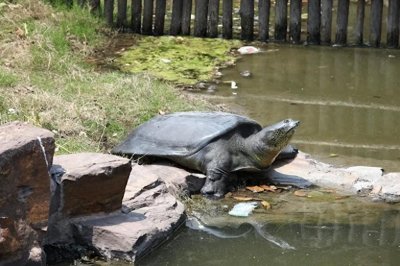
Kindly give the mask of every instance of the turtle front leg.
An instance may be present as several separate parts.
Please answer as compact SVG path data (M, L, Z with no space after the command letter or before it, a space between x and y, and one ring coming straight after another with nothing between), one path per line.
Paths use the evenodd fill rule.
M230 186L229 177L229 173L220 168L213 168L207 170L207 175L205 183L201 190L202 194L208 197L217 198L222 198L228 191Z

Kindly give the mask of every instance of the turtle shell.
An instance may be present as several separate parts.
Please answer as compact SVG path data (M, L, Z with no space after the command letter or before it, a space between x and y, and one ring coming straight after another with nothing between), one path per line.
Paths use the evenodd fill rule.
M244 138L254 133L259 131L262 127L255 121L245 117L233 114L221 112L180 112L161 116L158 116L139 126L120 144L111 151L113 154L136 155L163 156L188 156L198 151L214 140L233 130L239 130Z

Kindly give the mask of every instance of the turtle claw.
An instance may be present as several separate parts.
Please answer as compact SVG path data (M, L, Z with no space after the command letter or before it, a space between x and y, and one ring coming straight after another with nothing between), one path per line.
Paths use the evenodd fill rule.
M223 197L224 197L225 193L226 185L221 182L214 182L207 180L206 183L201 190L201 192L205 197L213 199L219 199Z

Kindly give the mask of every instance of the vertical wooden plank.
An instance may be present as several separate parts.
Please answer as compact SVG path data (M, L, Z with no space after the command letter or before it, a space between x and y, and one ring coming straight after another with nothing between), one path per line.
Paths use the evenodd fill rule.
M84 7L87 3L87 1L85 0L79 0L77 1L79 6L82 7Z
M354 32L355 38L355 44L360 46L363 45L363 39L364 27L365 7L365 0L358 0L357 4L357 8L356 21Z
M290 42L295 43L297 44L301 42L301 18L302 0L290 0L290 17L289 34L289 38Z
M269 25L270 15L271 1L269 0L259 0L258 6L259 18L259 40L265 42L269 40ZM297 0L300 1L302 0Z
M349 8L349 4L350 4L349 0L339 0L338 2L337 17L337 24L336 33L335 44L340 45L346 45L347 39L347 28L348 22Z
M232 0L223 0L223 16L222 20L223 28L223 38L227 39L231 39L233 35L233 4Z
M254 0L241 0L240 3L240 7L241 27L241 39L243 40L252 41L254 38Z
M90 11L92 14L100 16L101 14L101 5L100 0L90 0L89 3ZM84 5L86 2L86 0L83 0Z
M164 33L165 14L166 12L166 0L156 0L155 14L154 31L154 35L159 36L163 35Z
M117 21L116 25L118 28L122 29L124 28L126 24L127 8L127 0L117 0Z
M371 29L370 36L370 45L374 47L379 47L380 45L381 38L382 22L383 0L371 0L371 22L370 31Z
M183 0L173 0L172 11L172 15L170 29L170 34L172 35L176 35L180 34L181 30L182 14L182 10Z
M388 10L387 37L387 46L390 48L397 48L399 45L399 11L400 5L399 0L389 0Z
M65 3L67 7L72 7L73 5L73 0L65 0Z
M208 0L196 0L195 3L195 17L194 32L194 36L199 37L206 37L207 31L207 24L208 4Z
M146 35L152 35L153 33L152 29L153 19L153 0L144 0L143 11L143 26L142 33Z
M209 0L208 15L208 37L213 38L219 37L218 36L218 30L219 10L219 0Z
M332 14L333 0L322 0L321 3L321 30L320 28L321 36L321 43L325 44L329 44L331 43L332 19Z
M142 4L142 0L132 0L131 5L131 28L134 33L141 33L141 22Z
M287 6L288 0L276 0L275 11L275 26L274 37L276 41L286 41L287 27Z
M192 0L183 0L182 13L182 26L181 31L183 35L190 35L191 26L191 22L192 4Z
M310 44L320 44L320 33L321 15L320 0L309 0L308 3L308 11L307 32L307 42Z
M106 21L106 23L110 26L114 25L113 24L113 16L114 4L114 0L104 0L104 14Z

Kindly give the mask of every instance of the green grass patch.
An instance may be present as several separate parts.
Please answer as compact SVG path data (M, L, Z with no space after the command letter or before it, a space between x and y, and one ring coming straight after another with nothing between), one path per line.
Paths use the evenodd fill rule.
M2 51L2 57L0 61L0 124L16 120L24 121L54 131L58 153L93 152L107 152L122 140L136 126L160 113L191 110L205 110L211 107L199 99L192 99L176 90L171 83L156 79L147 74L97 71L96 66L86 63L86 59L93 56L96 49L107 49L110 36L114 36L113 32L107 28L101 19L91 15L89 11L75 6L69 9L64 6L49 5L40 0L12 0L1 6L5 19L0 20L0 47ZM198 46L205 45L202 50L210 50L211 44L220 40L201 42L185 38L179 47L192 46L182 54L195 48L197 55L196 60L205 59L207 63L199 67L204 73L212 71L214 67L229 58L226 52L230 49L228 43L221 45L219 55L202 52ZM163 42L172 38L144 38L140 49L144 52L144 46L149 45L147 50L153 50L151 43ZM201 65L191 60L185 66L182 58L179 73L192 72L190 64ZM163 48L172 54L174 49L172 43ZM198 74L198 78L203 79L203 74Z
M199 81L210 80L217 67L223 66L225 62L234 60L234 56L228 52L233 48L240 46L240 42L220 39L210 39L187 37L177 37L166 36L162 37L140 37L136 46L124 52L121 57L116 60L121 69L127 72L136 73L146 72L158 78L180 84L185 84L192 85Z
M8 73L0 68L0 87L10 87L16 85L18 81L18 77L16 75L9 73Z

